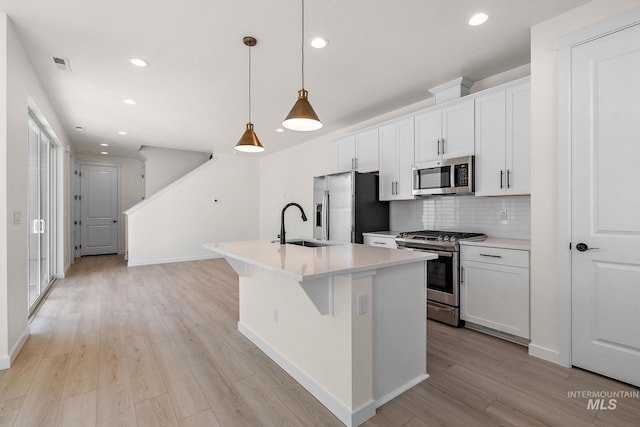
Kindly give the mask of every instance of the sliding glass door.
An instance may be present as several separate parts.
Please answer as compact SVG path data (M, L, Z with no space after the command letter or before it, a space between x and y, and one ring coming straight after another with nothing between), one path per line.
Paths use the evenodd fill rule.
M28 307L30 313L54 279L54 270L53 265L55 257L55 181L55 147L40 126L33 118L29 117L29 275Z

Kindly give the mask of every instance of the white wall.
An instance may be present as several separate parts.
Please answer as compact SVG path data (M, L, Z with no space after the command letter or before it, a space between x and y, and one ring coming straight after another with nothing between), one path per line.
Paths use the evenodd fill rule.
M128 216L128 256L129 266L182 261L215 257L213 253L202 248L202 243L213 242L257 239L259 234L258 160L249 156L226 154L216 154L213 160L206 163L165 189L160 191L131 209Z
M401 108L341 130L312 140L294 147L265 156L260 159L260 239L275 240L280 230L280 212L287 202L297 202L301 204L310 220L304 223L300 220L300 216L291 209L287 211L287 238L303 237L308 238L312 237L313 177L324 174L335 173L337 164L335 140L350 133L410 114L433 105L433 97L423 101ZM475 92L529 75L529 64L522 66L474 83L471 92ZM425 98L429 93L425 87Z
M143 146L139 151L140 155L145 159L145 196L147 197L162 189L177 179L209 160L209 153L183 150L161 148L157 147Z
M531 33L532 47L531 51L532 125L532 168L531 225L532 241L531 264L531 330L532 342L530 346L530 353L554 362L558 361L558 310L570 310L570 307L558 307L557 246L557 177L558 130L556 41L563 36L633 8L640 7L640 2L636 0L596 0L533 27Z
M31 65L10 21L5 14L0 12L0 86L7 95L0 98L3 104L0 108L0 154L1 169L0 178L0 267L0 368L5 368L16 355L28 334L27 316L28 254L28 227L27 223L28 203L28 112L31 107L53 138L58 148L58 168L61 175L57 186L60 200L58 215L58 233L61 237L56 274L61 275L68 264L68 191L65 187L68 155L65 151L68 141L44 90ZM19 213L22 219L18 225L13 222L14 211Z
M76 160L80 162L85 161L104 163L111 163L119 165L120 169L120 177L119 200L120 209L119 226L119 245L118 249L119 253L124 254L126 246L125 221L125 217L123 212L140 202L143 198L143 185L142 174L143 162L135 158L122 157L84 153L76 153Z

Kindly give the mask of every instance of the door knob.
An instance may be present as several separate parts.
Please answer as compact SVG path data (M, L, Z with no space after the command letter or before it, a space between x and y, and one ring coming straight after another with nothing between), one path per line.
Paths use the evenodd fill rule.
M587 244L583 243L579 243L576 245L576 249L581 252L586 252L584 251L598 249L600 248L589 248Z
M113 223L116 223L117 221L118 220L113 220Z

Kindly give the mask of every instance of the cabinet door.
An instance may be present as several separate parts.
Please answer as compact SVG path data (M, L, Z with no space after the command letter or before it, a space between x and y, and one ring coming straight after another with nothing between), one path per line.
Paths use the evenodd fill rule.
M354 169L355 165L354 160L356 156L356 145L355 136L349 136L336 141L337 157L337 172L341 172L350 171Z
M414 118L409 118L396 123L396 130L397 138L396 142L397 146L398 166L396 188L396 199L401 200L413 199L412 188L412 183L413 179L412 172L412 166L414 162Z
M531 194L531 115L530 84L528 83L507 89L506 94L507 111L506 169L508 174L506 194L513 195Z
M452 158L471 155L475 155L474 130L474 99L442 108L442 137L444 141L441 146L440 150L444 158Z
M378 133L378 127L358 134L355 136L356 140L356 169L360 172L374 172L379 170L379 148L378 144L379 140Z
M429 161L437 160L441 158L439 141L442 136L442 111L439 109L435 109L415 116L415 162L418 163Z
M396 138L396 124L390 124L379 129L380 145L380 162L379 185L379 194L380 200L393 200L395 197L395 189L397 178L398 162Z
M461 319L527 339L530 337L529 328L529 269L471 261L461 261L461 284L460 288L461 296Z
M476 99L475 113L476 119L475 127L476 137L475 180L475 196L488 196L505 195L505 155L506 133L506 105L505 90L500 91L482 96Z

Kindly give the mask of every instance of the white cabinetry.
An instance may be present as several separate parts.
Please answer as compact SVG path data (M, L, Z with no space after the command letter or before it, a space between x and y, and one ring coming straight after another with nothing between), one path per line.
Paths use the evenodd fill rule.
M412 190L412 165L414 161L414 119L410 117L379 128L380 149L379 196L381 200L402 200L413 199Z
M337 171L340 172L355 170L359 172L373 172L379 170L379 157L378 134L378 129L376 128L337 140L337 156L338 160Z
M394 237L377 235L369 235L363 234L363 241L364 245L382 247L397 249L397 245Z
M456 101L440 107L435 107L415 116L415 163L427 162L444 158L451 158L471 155L475 154L474 135L474 99L460 101Z
M461 273L460 294L461 318L466 321L525 339L530 339L529 316L529 251L490 247L461 245Z
M476 122L475 196L517 195L530 194L530 162L531 140L530 117L531 112L530 101L530 88L529 77L515 83L503 86L499 89L477 97L475 106Z

